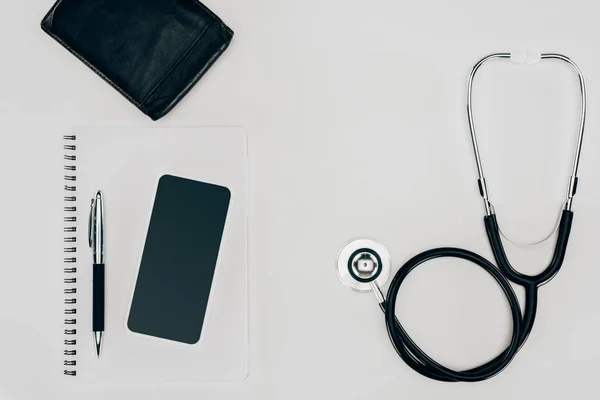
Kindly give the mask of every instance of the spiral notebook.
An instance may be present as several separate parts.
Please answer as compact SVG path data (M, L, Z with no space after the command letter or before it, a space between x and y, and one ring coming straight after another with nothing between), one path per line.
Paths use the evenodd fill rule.
M131 384L165 382L229 382L246 379L248 372L247 196L247 136L241 128L209 128L188 129L78 129L63 136L64 164L64 256L63 265L64 296L63 373L70 381L89 383ZM187 315L173 309L175 323L200 318L201 334L185 343L140 333L137 327L145 325L131 316L133 293L137 293L136 309L148 302L161 306L161 299L137 295L145 290L136 287L143 253L147 259L149 253L147 238L152 215L156 212L160 182L193 185L201 190L214 190L225 195L227 204L221 208L226 215L214 271L203 285L209 288L205 296L208 300L205 309L190 307ZM104 197L105 219L106 302L105 325L101 358L96 357L91 324L92 256L88 244L88 221L90 200L97 190L102 190ZM164 292L164 302L168 305L177 292ZM177 207L177 195L171 197L170 207ZM206 207L206 202L198 201L198 207ZM187 204L189 213L196 206Z

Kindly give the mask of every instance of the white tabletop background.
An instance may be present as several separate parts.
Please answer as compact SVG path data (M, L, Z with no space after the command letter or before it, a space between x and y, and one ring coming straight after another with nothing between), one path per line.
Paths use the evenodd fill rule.
M231 47L179 106L165 118L155 124L40 30L39 23L53 0L2 1L0 36L0 194L0 398L5 399L215 399L295 399L318 398L363 399L417 399L596 398L600 358L600 310L598 244L600 186L599 129L600 58L597 2L544 0L491 2L470 0L440 1L373 1L209 0L205 1L236 33ZM250 190L251 358L249 379L239 384L136 387L60 386L55 362L58 296L50 282L61 265L61 132L79 126L170 126L231 125L245 127L250 137ZM530 339L507 370L490 381L476 384L442 384L418 376L397 357L387 338L383 318L371 294L355 294L342 286L334 271L334 259L341 245L355 236L373 236L385 244L392 255L394 272L412 255L435 246L465 247L490 258L465 112L466 79L473 64L488 53L521 49L564 53L579 63L589 82L589 122L582 155L579 191L574 203L575 218L566 262L556 279L541 289L537 321ZM553 62L524 67L497 61L482 71L476 83L476 116L489 186L502 226L520 240L536 239L551 230L566 190L577 123L578 91L572 70ZM511 327L506 302L490 278L467 263L442 260L423 266L406 281L398 301L398 315L417 342L439 361L456 368L474 366L497 354L507 343ZM507 246L512 261L531 274L549 260L553 243L530 250Z

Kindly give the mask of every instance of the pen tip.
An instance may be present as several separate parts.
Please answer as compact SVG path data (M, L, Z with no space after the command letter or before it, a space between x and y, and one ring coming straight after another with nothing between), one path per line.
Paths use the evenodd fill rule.
M95 346L98 359L100 356L101 347L102 343L102 332L94 332Z

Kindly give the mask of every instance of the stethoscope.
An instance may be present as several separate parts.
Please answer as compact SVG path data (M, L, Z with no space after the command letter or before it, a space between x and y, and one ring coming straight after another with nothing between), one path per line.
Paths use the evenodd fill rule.
M481 66L495 59L511 59L517 62L530 62L531 58L509 53L497 53L485 57L474 66L468 80L467 111L469 126L478 173L478 184L479 192L484 201L485 211L484 223L489 241L498 267L476 253L458 248L436 248L418 254L405 263L394 276L385 297L381 289L391 274L391 256L382 244L370 238L358 238L347 243L339 252L336 265L339 277L346 286L358 292L373 292L384 315L389 337L398 355L415 371L431 379L449 382L475 382L491 378L508 366L527 339L533 327L537 308L538 288L551 280L559 272L564 260L573 218L572 205L578 182L577 176L586 116L586 86L582 71L571 59L559 54L538 54L534 61L551 59L564 61L574 69L578 76L581 93L581 115L577 143L567 196L558 226L557 240L551 262L543 272L533 276L516 271L508 260L501 239L501 234L494 207L490 201L487 183L484 174L474 124L472 106L472 92L474 79ZM432 359L412 340L396 317L396 300L400 287L409 273L422 263L441 257L452 257L467 260L479 266L491 275L502 289L510 305L513 329L509 345L495 358L478 367L463 371L457 371L444 366ZM509 281L525 288L525 304L523 313Z

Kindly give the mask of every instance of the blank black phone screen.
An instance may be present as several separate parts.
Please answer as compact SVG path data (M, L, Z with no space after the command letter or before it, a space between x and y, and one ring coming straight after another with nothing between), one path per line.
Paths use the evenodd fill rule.
M224 187L165 174L159 180L128 320L128 328L133 332L195 345L200 339L231 197L231 192Z

